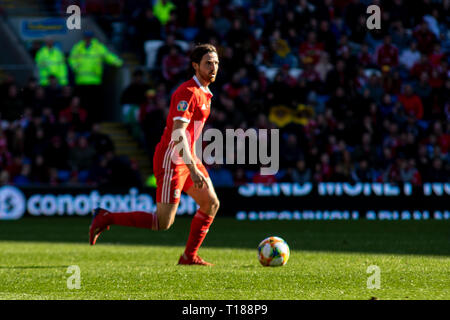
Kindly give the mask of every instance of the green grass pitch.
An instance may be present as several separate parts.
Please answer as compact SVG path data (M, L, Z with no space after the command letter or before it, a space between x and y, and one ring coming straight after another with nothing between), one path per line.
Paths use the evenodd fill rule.
M160 232L115 226L102 234L96 246L88 246L88 227L91 219L75 217L44 217L0 222L0 299L209 299L230 300L289 299L450 299L450 221L239 221L229 218L216 218L199 253L205 260L215 263L215 267L183 266L175 265L187 240L191 218L178 216L171 230ZM258 242L270 235L282 236L291 247L291 256L286 266L276 268L262 267L256 257ZM66 271L72 264L80 267L81 289L68 289L67 281L71 274ZM380 289L369 289L366 282L374 273L366 273L370 264L380 267Z

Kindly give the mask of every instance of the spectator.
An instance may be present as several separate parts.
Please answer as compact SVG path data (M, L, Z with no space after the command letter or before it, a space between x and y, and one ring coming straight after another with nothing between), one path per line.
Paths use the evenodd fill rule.
M324 44L324 51L326 52L334 58L335 57L335 53L337 46L336 38L332 31L330 29L330 25L328 20L321 20L319 30L317 34L317 38L319 42Z
M306 165L306 164L305 160L298 160L292 174L293 182L295 182L303 184L311 181L312 176L311 171Z
M423 110L423 106L422 101L418 95L414 94L413 90L411 85L405 85L403 94L399 96L399 100L405 110L406 113L412 115L418 120L422 119L424 111Z
M58 115L60 111L68 106L73 97L73 88L70 86L65 86L61 88L61 93L56 97L56 101L53 102L53 112Z
M348 5L345 9L345 21L348 26L356 26L358 21L358 19L360 16L365 14L366 8L364 4L359 1L361 0L351 0Z
M37 88L38 88L38 82L36 78L31 76L28 80L26 85L21 92L21 98L24 104L24 106L31 106L33 103Z
M351 26L352 30L349 40L354 43L361 45L364 43L368 29L367 28L366 15L360 15L357 20L357 22L355 26Z
M421 176L415 165L415 161L414 159L410 159L406 161L405 161L400 169L400 177L401 181L405 182L409 182L413 184L414 185L420 185L422 181Z
M369 51L369 47L366 43L362 44L360 52L358 54L358 61L362 66L367 68L375 66L374 65L374 59L372 55Z
M155 63L155 67L157 68L161 68L162 64L163 58L170 53L170 51L173 47L177 47L178 52L182 52L182 48L176 43L176 38L174 34L168 34L165 41L163 45L161 45L158 49Z
M426 55L432 52L434 42L435 44L436 38L436 37L429 29L428 23L424 20L414 29L413 36L416 40L418 43L418 49L421 53Z
M425 174L424 179L423 177L424 182L447 182L449 178L448 170L445 169L443 163L442 159L441 159L437 157L435 158L434 158L431 164L431 167L429 167Z
M383 45L379 46L376 51L376 60L378 65L382 70L386 65L390 68L395 67L398 65L398 48L394 45L391 43L392 39L390 35L386 35L384 39Z
M336 88L336 87L340 86L344 88L344 90L350 89L350 79L348 76L348 74L346 66L345 61L341 59L337 60L336 65L334 69L328 72L325 83L326 87L326 92L328 93L332 93Z
M88 178L89 171L92 166L94 161L95 151L89 144L88 140L85 136L80 136L77 141L77 144L70 150L69 155L69 163L72 172L77 172L78 181L82 182L86 182Z
M213 13L213 18L215 31L219 34L219 35L222 40L231 28L231 21L224 16L218 6L216 6L213 10L212 15Z
M143 46L145 41L150 40L157 40L161 38L162 29L160 20L156 17L154 13L152 8L148 7L143 10L136 22L136 29L138 41L139 46Z
M431 65L434 68L438 68L441 64L442 61L445 57L445 55L441 48L441 46L439 43L435 43L433 47L433 51L430 53L429 58Z
M288 43L286 40L280 38L272 42L272 49L274 52L273 62L273 66L279 67L283 66L287 66L290 68L296 68L298 64L297 60L293 54L292 53Z
M20 174L22 170L24 160L21 156L15 155L9 163L9 165L5 167L5 168L9 175L10 179L12 179L13 180L16 176Z
M290 134L281 148L281 150L280 154L282 158L282 162L281 163L283 167L292 167L296 164L300 157L299 146L296 135L292 134Z
M299 55L302 63L305 64L312 63L310 64L316 65L319 61L320 57L324 50L324 44L317 42L317 36L314 31L310 31L307 36L307 40L300 45L299 51Z
M370 97L378 104L379 104L383 95L384 90L381 84L381 78L374 73L369 78L369 79L368 83L366 87L369 91L370 93Z
M275 175L264 175L259 171L253 176L252 181L253 183L266 184L272 184L277 182Z
M141 105L145 100L145 94L149 87L144 81L144 71L138 69L133 72L132 81L125 89L122 93L120 103L123 105L128 104L137 105Z
M323 52L318 63L315 67L314 69L317 73L319 75L320 81L324 83L326 81L326 77L329 72L333 69L333 65L330 63L329 58L329 54L325 52Z
M53 178L67 181L70 177L69 156L69 151L64 141L59 136L54 136L51 140L49 147L45 149L44 157L45 161L45 165L51 169L55 170L56 175Z
M30 176L31 181L35 184L39 184L48 183L49 181L49 170L47 166L45 164L45 160L43 154L39 154L33 158Z
M394 105L393 101L392 100L391 95L387 94L384 94L380 106L380 113L385 117L387 117L393 113Z
M399 147L398 148L398 154L401 154L405 156L408 160L409 161L415 157L416 153L417 143L415 135L411 132L404 132L401 137L401 143Z
M327 153L323 153L320 157L320 162L316 162L316 172L315 181L318 182L326 181L330 181L331 178L333 174L333 169L331 164L329 155Z
M93 147L93 148L96 152L96 155L99 157L109 152L113 152L115 148L113 143L110 137L107 135L100 132L100 126L98 123L94 123L91 130L90 134L88 138L89 145Z
M441 150L443 154L447 154L450 150L450 130L449 132L450 127L447 122L447 130L445 133L442 127L442 125L440 121L436 121L433 125L433 135L435 135L437 139L437 143Z
M431 107L431 103L430 98L432 91L432 89L429 83L430 82L429 77L427 73L423 73L420 77L420 79L413 87L415 93L419 96L423 103L425 109L429 109Z
M355 167L351 174L353 181L358 182L370 182L374 180L374 175L373 171L369 166L368 161L364 159L361 159L355 166Z
M20 173L14 176L12 181L13 183L14 184L18 186L26 186L30 184L31 182L30 177L31 169L31 165L27 163L24 163L22 167Z
M144 139L147 150L149 155L153 155L156 146L159 141L159 137L162 135L165 125L166 113L165 109L166 105L166 99L156 99L156 94L155 90L149 89L146 94L147 98L146 103L142 104L140 108L140 123L142 130L144 134Z
M412 69L415 64L420 60L421 56L420 52L417 49L417 43L415 42L411 42L408 49L405 49L402 53L399 59L400 64L408 70Z
M220 39L220 34L216 31L214 21L215 20L211 17L206 19L203 17L202 19L205 19L205 22L204 27L200 29L196 36L195 37L195 41L198 43L210 43L212 38L213 39Z
M308 63L304 65L304 69L301 76L303 78L306 80L308 89L311 91L318 91L321 85L321 79L319 73L315 70L315 66L311 63Z
M394 46L398 48L399 51L402 51L408 47L410 42L411 42L411 38L407 33L402 22L401 21L397 21L392 23L391 33L392 35L392 42Z
M164 78L170 86L173 86L179 82L182 78L185 73L187 66L188 62L183 54L181 54L175 46L170 49L169 54L164 57L162 61L162 73Z
M35 155L42 155L46 151L48 144L48 140L43 129L43 128L38 127L36 131L34 136L25 138L26 147L25 148L25 156L32 158L34 154Z
M401 176L400 174L401 170L405 165L405 159L403 158L395 158L395 159L388 167L384 172L381 178L382 178L382 182L386 182L390 181L396 183L402 182L401 181Z
M11 84L8 88L6 98L2 102L0 106L0 113L1 119L6 121L10 123L19 121L24 111L24 106L20 96L19 95L18 89L15 84Z
M388 9L390 13L391 22L392 21L397 21L407 28L411 27L410 26L410 21L411 13L407 4L405 0L395 0L385 4L389 7L385 8Z
M58 84L58 80L57 79L54 75L50 75L49 78L49 83L47 87L45 87L45 107L49 107L54 113L58 108L57 104L60 96L61 96L62 90L61 86Z
M243 28L242 23L240 19L234 19L232 23L232 27L231 28L227 33L224 38L228 46L232 47L235 51L239 52L243 50L244 44L245 39L247 39L247 33L245 29Z
M383 88L385 93L394 95L398 95L401 92L402 82L399 71L395 70L396 71L387 72L383 73L382 78Z
M52 75L56 78L59 85L64 86L68 84L68 74L67 67L64 54L60 49L55 47L52 39L48 38L46 42L45 46L38 50L35 57L36 64L38 68L39 72L40 86L46 86L50 84L49 77Z
M13 135L10 140L9 147L10 151L12 155L21 157L24 156L25 152L25 138L24 131L20 126L13 131Z
M128 159L127 157L121 156L116 156L113 152L109 152L105 155L108 160L108 169L107 169L110 173L109 179L107 183L108 186L135 187L141 187L143 183L142 179L139 173L138 167L136 161Z
M80 106L80 100L78 96L74 96L71 101L70 105L65 109L60 112L60 116L66 118L69 123L79 131L86 131L87 126L89 125L88 120L88 115L86 110Z
M420 60L416 62L411 70L411 75L417 79L419 79L422 74L425 73L429 75L430 77L433 68L426 55L422 54Z
M144 75L142 70L136 70L133 72L133 76L131 84L124 90L121 96L122 113L124 122L131 126L135 125L138 121L138 114L140 106L145 100L145 93L148 89L148 85L142 80Z
M9 173L5 170L1 171L0 172L0 185L7 185L11 182L10 181Z
M234 171L233 182L234 180L234 185L237 186L243 185L248 183L248 181L245 175L245 171L243 168L239 167Z
M108 158L104 156L101 156L98 161L94 163L89 172L89 179L92 183L93 185L98 186L102 186L107 185L110 179L111 172L108 166Z

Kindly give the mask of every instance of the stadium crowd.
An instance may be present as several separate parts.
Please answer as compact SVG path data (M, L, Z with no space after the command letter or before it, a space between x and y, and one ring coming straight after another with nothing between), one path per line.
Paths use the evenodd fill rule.
M381 29L369 30L366 26L368 1L352 0L290 0L182 1L168 0L138 1L89 1L79 1L88 13L114 14L115 20L124 24L123 50L134 50L145 64L144 43L150 40L163 40L164 44L158 49L154 68L141 68L133 73L133 79L122 94L121 105L137 109L134 121L151 158L164 126L171 94L178 84L189 77L189 50L183 50L175 40L183 40L191 47L197 42L210 42L219 50L220 68L216 82L209 87L214 95L210 117L205 128L257 128L280 129L280 172L273 176L260 176L255 165L213 165L208 168L215 186L230 186L250 182L319 182L326 181L359 182L409 182L416 184L428 181L450 181L450 101L449 97L450 1L420 0L409 6L406 0L370 1L381 7ZM59 87L57 83L42 87L33 79L22 90L10 80L5 80L0 88L2 129L0 136L0 182L24 183L31 181L58 183L70 182L89 183L114 181L112 172L124 172L114 167L127 167L134 184L141 180L133 166L117 160L110 140L98 132L98 124L89 122L89 112L83 108L69 86Z
M110 138L99 131L99 124L92 121L87 111L80 103L80 98L75 95L71 86L59 87L54 76L50 76L50 85L44 87L39 85L39 80L32 77L23 88L19 87L13 77L6 77L0 85L1 116L0 139L0 184L29 185L45 185L56 186L64 184L73 186L82 185L102 186L107 185L121 185L140 186L142 180L136 167L129 160L116 155L114 146Z
M179 82L189 76L186 72L188 51L183 52L174 39L186 41L191 45L198 42L210 42L217 46L221 59L218 79L211 87L214 94L209 126L215 128L279 128L281 132L281 170L276 176L260 176L254 166L215 165L209 168L215 185L233 185L248 182L290 181L407 182L418 184L425 181L450 181L450 102L449 95L450 1L417 1L410 7L405 0L381 1L333 0L311 1L212 1L157 1L159 6L166 6L168 13L163 19L158 7L128 7L121 18L127 22L127 35L138 48L143 48L145 41L163 39L166 43L158 51L156 62L157 71L149 73L147 81L141 72L137 72L133 82L124 93L124 103L134 103L140 106L140 120L151 154L158 132L171 92ZM382 14L381 29L369 30L366 25L368 4L379 4Z

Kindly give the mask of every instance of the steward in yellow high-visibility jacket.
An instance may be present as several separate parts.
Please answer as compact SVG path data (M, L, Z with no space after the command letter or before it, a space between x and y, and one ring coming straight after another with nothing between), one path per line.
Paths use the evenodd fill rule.
M116 66L120 66L124 63L120 58L108 50L106 46L93 37L92 39L92 34L85 33L85 38L73 46L69 58L69 63L74 72L76 85L99 85L102 83L103 67L103 62Z
M60 49L54 47L52 40L47 40L46 45L39 49L36 54L35 59L39 72L39 82L41 86L45 86L49 85L49 77L52 75L56 77L60 85L64 86L68 84L68 76L67 67L64 54Z
M170 15L171 11L175 9L176 7L171 1L165 0L157 0L153 8L153 12L162 25L166 25L167 23L170 19Z

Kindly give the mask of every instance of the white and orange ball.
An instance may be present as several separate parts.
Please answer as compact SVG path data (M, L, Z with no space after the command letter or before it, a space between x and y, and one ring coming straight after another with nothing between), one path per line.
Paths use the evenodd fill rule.
M259 244L258 249L258 258L260 263L264 266L282 266L286 264L289 258L290 254L290 250L288 245L285 240L279 237L272 236L265 239Z

